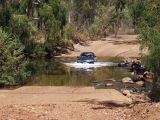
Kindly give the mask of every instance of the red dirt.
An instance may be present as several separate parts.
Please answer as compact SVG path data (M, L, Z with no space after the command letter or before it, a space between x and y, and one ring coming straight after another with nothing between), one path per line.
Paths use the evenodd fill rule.
M151 103L131 104L132 100L124 96L116 90L112 89L99 89L97 90L92 87L23 87L13 90L0 90L0 120L159 120L160 108L160 103Z

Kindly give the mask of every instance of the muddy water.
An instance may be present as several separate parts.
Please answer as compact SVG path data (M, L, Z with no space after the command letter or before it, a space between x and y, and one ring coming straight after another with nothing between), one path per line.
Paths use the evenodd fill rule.
M29 81L26 85L43 86L93 86L96 88L111 88L120 89L124 88L136 90L140 88L134 85L124 85L121 81L122 78L130 76L130 73L124 68L117 67L117 63L111 61L107 61L99 59L100 62L96 62L95 64L83 64L77 63L76 64L75 59L68 59L62 58L64 59L57 59L49 61L32 61L30 67L31 70L34 75Z
M117 80L119 80L123 77L127 76L128 73L126 69L115 67L116 64L112 62L97 62L94 64L84 64L76 63L75 60L67 60L55 59L57 60L47 61L32 61L31 65L30 65L34 75L36 72L36 75L30 79L28 85L48 86L90 86L95 81ZM38 71L35 70L38 69Z

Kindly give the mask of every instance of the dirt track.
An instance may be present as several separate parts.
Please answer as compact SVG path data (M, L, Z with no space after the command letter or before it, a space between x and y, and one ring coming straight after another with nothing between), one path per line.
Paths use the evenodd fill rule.
M156 103L152 104L152 103L131 104L131 99L124 96L119 92L115 90L111 89L96 90L92 87L78 87L80 88L74 87L23 87L13 90L0 90L0 120L159 120L160 118L159 113L160 115L160 104Z
M93 41L88 43L88 45L84 46L78 44L74 45L75 49L76 50L69 53L71 54L63 55L64 56L70 57L77 56L82 52L91 51L89 52L94 52L97 56L104 57L139 57L140 49L140 44L139 44L137 39L137 35L121 35L117 38L114 38L114 36L110 36L105 39L98 41Z
M105 104L108 104L123 105L131 103L131 99L128 98L124 96L119 92L115 90L110 89L102 90L97 90L92 87L21 87L21 88L13 90L1 90L0 93L0 118L3 120L15 119L18 120L22 119L23 120L54 120L98 120L107 118L108 114L104 108L105 108Z
M94 89L94 87L52 87L47 86L45 87L38 87L35 86L31 87L23 87L13 90L1 90L0 93L0 106L2 106L12 104L46 104L63 103L67 102L86 101L93 101L91 100L98 101L111 101L122 102L126 103L130 101L128 98L123 96L122 94L115 90L98 90ZM117 97L118 95L118 99Z

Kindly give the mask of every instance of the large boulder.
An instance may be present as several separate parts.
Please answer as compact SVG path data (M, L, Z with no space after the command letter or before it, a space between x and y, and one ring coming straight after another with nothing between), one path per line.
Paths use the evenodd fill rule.
M129 83L133 84L134 83L130 77L126 77L122 79L122 82L125 83Z

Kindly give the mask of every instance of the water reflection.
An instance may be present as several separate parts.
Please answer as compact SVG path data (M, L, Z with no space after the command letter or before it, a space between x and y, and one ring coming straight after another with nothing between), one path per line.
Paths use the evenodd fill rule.
M59 60L50 61L31 61L29 68L33 71L34 77L33 77L29 80L28 85L43 86L88 86L93 85L93 82L96 81L108 81L106 80L118 81L122 78L129 75L126 69L116 67L111 65L114 63L108 62L101 63L104 65L100 67L98 67L102 64L99 63L95 65L97 66L95 67L92 65L83 64L83 66L92 66L90 67L78 67L70 66L71 64L74 65L78 65L74 63L71 63L71 61L65 61L69 63L70 64L62 64L65 62L63 61L63 62ZM38 69L38 71L35 70ZM97 67L98 64L99 66Z

